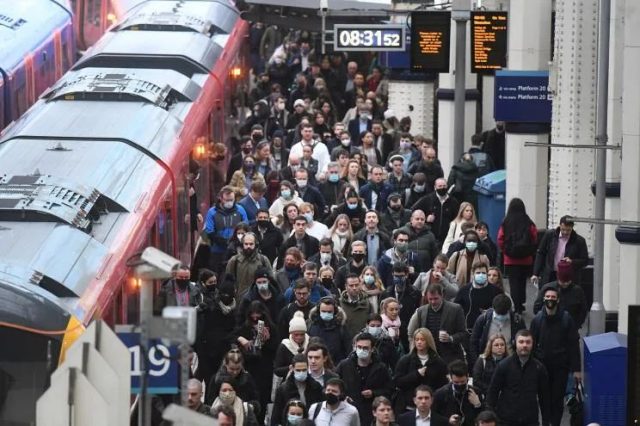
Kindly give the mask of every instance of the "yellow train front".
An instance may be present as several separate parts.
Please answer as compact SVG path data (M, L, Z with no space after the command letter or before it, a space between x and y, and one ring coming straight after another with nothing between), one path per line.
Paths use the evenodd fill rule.
M35 418L35 402L48 385L49 374L57 367L66 349L93 319L102 318L113 324L137 322L138 293L125 262L148 245L154 245L188 263L191 258L193 239L187 218L189 213L189 160L200 155L201 177L197 184L202 212L208 206L213 189L221 183L210 178L225 163L209 161L207 141L224 142L229 138L223 123L236 85L228 70L241 65L243 42L248 28L231 2L225 0L173 2L149 1L139 4L105 34L65 76L48 90L32 108L3 134L0 143L0 345L0 424L31 425Z

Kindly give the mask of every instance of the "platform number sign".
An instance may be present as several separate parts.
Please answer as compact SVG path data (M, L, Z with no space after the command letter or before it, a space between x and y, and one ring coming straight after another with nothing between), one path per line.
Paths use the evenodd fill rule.
M173 394L178 393L179 373L180 371L178 363L179 352L176 346L167 346L160 342L155 342L148 349L146 354L149 371L149 383L148 392L151 394ZM139 333L131 332L118 332L118 336L129 350L131 359L131 394L139 393L143 351L140 345L140 337Z

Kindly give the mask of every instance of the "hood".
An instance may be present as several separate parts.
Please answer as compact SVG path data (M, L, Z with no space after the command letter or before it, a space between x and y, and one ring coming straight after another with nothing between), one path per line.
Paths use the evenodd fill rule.
M345 325L347 318L346 314L342 308L338 306L338 311L333 320L332 323L336 323L339 325ZM321 321L319 318L319 304L312 308L309 314L309 323L313 323L317 321Z

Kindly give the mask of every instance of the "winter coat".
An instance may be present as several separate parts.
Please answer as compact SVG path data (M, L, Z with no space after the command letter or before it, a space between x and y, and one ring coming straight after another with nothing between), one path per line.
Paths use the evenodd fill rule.
M448 231L450 223L456 216L458 212L460 203L456 198L449 196L445 199L444 203L441 203L435 191L418 200L411 208L413 210L418 209L423 211L427 217L432 214L436 217L432 223L426 222L431 225L431 230L440 244L443 243Z
M315 307L315 304L310 302L306 305L302 307L295 302L291 302L284 307L281 311L277 319L277 324L279 332L279 336L284 339L289 333L289 321L294 317L295 312L300 311L303 313L305 320L308 320L310 311Z
M452 302L459 290L459 285L454 274L453 274L445 270L440 282L442 284L444 291L444 298ZM420 273L413 284L413 286L422 296L421 305L426 303L425 299L427 286L432 282L432 277L433 269L428 270L430 271Z
M233 332L236 326L236 322L237 308L232 309L229 313L224 314L220 306L220 302L216 290L212 291L205 291L203 294L203 302L198 312L198 321L196 345L196 351L201 354L204 353L211 357L215 354L225 354L229 349L233 339Z
M269 221L268 225L264 231L261 231L257 224L252 227L252 231L257 236L257 245L260 249L260 253L267 257L272 265L278 254L278 249L282 244L284 240L281 232Z
M425 174L426 178L426 188L427 194L433 191L436 179L444 177L444 172L438 160L428 164L423 161L418 162L411 165L408 170L408 174L414 175L420 172Z
M558 226L555 230L546 232L538 246L534 267L533 274L541 277L541 283L545 284L549 282L550 274L556 269L553 265L558 244L560 230ZM579 271L587 265L589 255L585 239L574 231L570 235L565 248L564 257L570 257L574 273L574 281L579 282Z
M457 200L469 202L477 208L477 196L473 188L475 181L480 174L476 165L473 161L466 161L462 160L452 166L451 170L448 177L448 187L456 186L453 189L453 195Z
M545 309L541 309L532 320L530 327L534 340L534 354L545 366L549 370L561 369L573 372L581 371L581 360L579 344L580 338L576 325L568 312L558 309L555 315L549 315Z
M477 318L474 325L470 340L470 348L469 355L471 363L481 355L485 350L490 337L489 334L493 319L494 309L490 308ZM515 348L515 335L519 330L526 329L526 325L524 319L518 314L514 312L510 312L510 328L511 340L506 344L512 348Z
M420 305L420 301L421 297L419 292L417 291L407 282L405 285L404 291L398 293L393 285L386 288L380 296L379 300L383 300L389 297L393 297L399 300L401 308L400 307L399 317L401 322L400 329L400 341L405 351L409 349L408 337L410 333L408 333L408 326L411 318Z
M457 414L465 418L461 426L475 426L474 420L482 410L482 406L475 408L469 401L467 394L468 390L461 396L454 395L451 384L446 384L435 391L433 398L432 410L437 413L449 419L452 415ZM476 387L469 386L480 398L482 403L482 394Z
M241 222L248 223L248 219L244 208L238 204L234 204L233 208L227 209L218 205L210 208L206 214L204 231L207 235L211 243L210 248L211 252L219 254L226 252L229 241L233 234L235 227Z
M416 272L421 272L428 269L439 252L438 245L436 238L427 225L421 230L415 229L408 223L401 229L409 234L409 250L416 252L418 255L418 267L416 267Z
M316 337L321 338L325 345L326 345L335 365L345 358L351 351L352 344L345 326L347 318L344 312L341 308L337 307L337 312L334 316L334 320L326 322L320 319L318 306L316 306L311 311L309 315L308 328L307 334L311 337Z
M583 289L579 286L572 282L566 287L561 287L557 281L553 281L544 285L539 292L534 304L533 311L536 315L543 307L543 299L545 291L549 288L557 288L560 292L558 305L560 310L565 310L570 314L577 327L580 329L585 320L589 309Z
M354 352L349 357L341 361L336 368L336 372L344 382L346 395L350 397L353 401L353 405L357 408L361 419L361 424L366 425L371 423L372 419L372 403L375 398L379 396L384 396L390 399L392 388L392 381L387 366L383 363L379 361L377 356L374 351L367 375L362 381L357 364L357 358ZM364 398L361 393L364 390L371 390L373 394L371 398Z
M304 246L303 254L305 258L309 258L319 251L319 240L305 233L304 237L302 239ZM283 267L285 254L287 249L291 247L297 247L297 241L295 235L292 234L288 239L286 239L280 248L277 263L277 268Z
M387 207L381 215L380 220L379 227L385 229L391 236L394 230L402 227L410 221L412 211L408 209L403 209L398 212L393 211Z
M274 374L279 377L285 378L289 372L289 367L294 356L298 354L304 354L309 341L309 336L305 334L305 340L302 345L298 345L289 338L283 339L279 346L278 346L274 360Z
M377 235L379 240L378 247L378 253L376 254L376 258L380 258L384 252L386 250L392 247L391 239L388 233L384 229L379 229L375 234ZM353 241L361 241L368 245L367 238L369 235L366 228L364 228L354 234Z
M392 187L386 183L382 182L378 185L369 182L365 185L359 188L359 195L363 200L368 209L372 209L381 212L386 208L387 204L387 198L393 191ZM377 194L376 204L372 206L373 194L375 191Z
M259 412L260 410L259 398L257 386L255 381L251 374L246 370L242 370L238 376L232 379L234 389L235 389L237 397L250 404L253 406L255 412ZM230 376L223 364L216 374L212 378L210 382L206 387L205 404L211 405L218 396L221 384L219 380L230 377Z
M417 370L423 367L415 349L409 353L401 357L396 366L393 380L395 386L399 389L394 405L395 413L401 413L405 411L407 407L415 407L413 399L415 388L420 385L427 385L433 389L437 389L448 383L447 375L448 371L445 362L435 352L430 351L428 360L424 366L426 367L426 373L423 377Z
M482 395L486 398L487 393L497 365L501 361L497 361L493 356L487 357L483 354L477 358L474 365L472 377L474 386L478 388L482 393Z
M367 296L364 292L360 292L356 301L354 302L350 302L346 291L341 294L339 301L340 306L345 313L348 320L345 325L346 330L350 340L361 331L363 327L367 324L367 320L370 313L372 313L372 308Z
M454 301L462 307L465 314L466 325L468 330L472 330L477 319L483 312L492 307L493 298L499 294L504 294L501 290L495 286L486 283L484 287L478 288L475 287L471 284L467 284L461 287Z
M237 320L239 325L245 322L247 312L251 303L252 302L257 300L263 303L267 309L272 320L277 319L280 312L285 305L285 302L283 297L278 291L273 283L270 284L271 298L267 300L263 299L260 295L256 284L253 283L242 299L238 308L238 315ZM272 330L271 334L277 333L277 330Z
M468 269L476 262L484 262L489 265L488 257L477 250L473 251L473 259L469 264L468 259L469 252L465 249L457 252L450 258L447 268L448 272L455 274L457 282L461 284L470 282L472 273L472 271Z
M294 375L290 374L277 389L271 416L271 426L276 426L285 424L286 417L283 417L286 404L291 399L300 399L300 393L295 381ZM304 393L305 401L307 407L314 403L319 402L324 400L324 394L322 386L310 376L306 376Z
M171 279L162 284L158 295L154 301L154 313L159 316L165 306L177 306L176 290L177 284L175 283L175 279ZM199 288L194 282L189 282L188 286L189 298L189 306L194 307L198 305L202 300L202 296Z
M529 256L524 258L513 258L509 256L505 253L505 248L506 240L508 236L505 233L504 227L505 226L501 225L498 232L497 242L503 257L503 261L505 266L517 266L515 265L528 266L533 265L534 260L533 256ZM535 224L531 223L529 228L532 242L535 245L537 241L537 229Z
M252 254L248 256L243 253L238 254L230 258L226 266L225 274L230 274L235 278L236 296L239 298L243 296L255 280L255 272L260 268L266 268L272 275L271 264L268 258L254 250Z
M394 248L388 248L379 259L376 266L377 268L378 274L385 287L393 284L393 266L396 262L401 261L405 263L409 267L414 267L414 272L409 274L408 281L418 273L422 266L417 252L410 250L406 252L402 258L399 258Z
M244 208L248 218L250 224L255 224L258 209L268 209L268 203L265 197L261 197L257 202L258 206L256 205L256 201L253 200L249 194L247 194L237 203Z

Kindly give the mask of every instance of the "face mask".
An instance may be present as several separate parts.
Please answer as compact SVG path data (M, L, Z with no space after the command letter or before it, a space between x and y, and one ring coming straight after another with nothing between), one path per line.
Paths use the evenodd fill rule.
M365 284L370 286L374 284L375 283L375 279L374 276L370 275L365 275L363 280Z
M224 202L223 203L223 207L226 209L231 209L234 205L234 201L226 201Z
M298 187L303 188L307 186L308 181L303 179L296 179L296 182Z
M501 322L505 322L509 317L509 315L507 314L495 314L494 312L494 316L493 316L495 320Z
M244 169L248 171L252 171L255 167L255 165L250 163L246 164L244 164Z
M368 114L361 114L360 116L360 120L364 122L365 121L367 121L372 117Z
M394 276L393 279L394 286L398 288L404 288L405 283L406 279L405 277Z
M238 241L242 242L242 240L244 236L244 234L237 234L237 237Z
M321 263L325 264L330 262L331 260L331 253L320 253L320 257Z
M326 392L325 397L327 404L332 405L338 404L340 400L339 397L331 393L327 393Z
M501 132L502 131L504 130L504 125L500 124L501 125L496 125L496 129Z
M456 393L462 393L466 391L467 389L467 384L453 384L453 388Z
M258 133L256 133L252 135L252 140L257 143L263 139L263 135Z
M478 243L474 241L469 241L465 243L465 246L467 250L472 252L476 250L477 248Z
M342 138L341 143L344 147L346 147L350 146L351 142L350 139L343 139Z
M356 203L347 203L347 205L348 209L353 210L357 208L358 206L358 204Z
M334 316L335 315L331 312L320 312L320 319L327 322L333 320Z
M356 253L352 254L353 261L354 259L356 262L360 262L364 259L365 255L364 253Z
M233 302L233 295L231 295L221 294L219 297L220 301L225 305L231 305Z
M259 227L264 228L268 227L269 223L269 220L257 220L257 222L256 222Z
M298 164L294 165L291 165L290 167L293 172L295 172L299 169L300 165Z
M396 250L400 253L406 253L408 249L408 243L404 242L399 242L395 244Z
M476 284L481 285L485 285L487 282L487 274L482 272L480 272L474 274L474 280Z
M243 147L242 150L244 154L250 154L252 150L250 147Z
M281 192L281 196L286 199L291 199L291 191L289 190L282 190Z
M289 424L294 425L298 425L302 420L302 416L300 415L288 414L287 416L287 420Z
M306 213L302 215L306 219L308 223L312 223L314 220L314 218L313 213Z
M447 193L447 188L438 188L437 190L436 188L436 193L441 197L446 195Z
M306 381L307 377L307 371L303 371L299 372L300 371L294 371L294 375L295 381L299 382L303 382Z
M246 256L250 256L254 253L255 249L251 248L244 248L243 250L243 254Z
M266 284L257 284L258 291L263 293L268 291L269 289L269 285L268 283Z
M333 287L333 279L328 277L324 277L326 278L322 278L321 281L322 285L326 288L330 288Z
M544 303L547 308L552 310L553 309L557 306L558 302L557 300L550 299L546 299L545 298Z
M363 349L358 349L360 348L356 349L356 355L358 359L368 359L370 354L369 350Z
M403 150L407 151L406 150L410 149L411 145L411 143L409 142L401 142L400 145L400 149Z
M334 173L330 173L328 178L329 182L335 183L339 181L340 178L338 174Z
M235 400L236 396L236 392L234 391L224 391L226 392L222 392L218 395L223 405L232 405Z
M373 326L369 326L368 329L368 331L372 336L377 337L381 334L382 329L381 327Z
M424 185L414 185L414 191L419 193L424 192L426 185L422 184Z
M189 280L187 279L175 279L176 283L179 288L184 289L186 288L189 282Z

